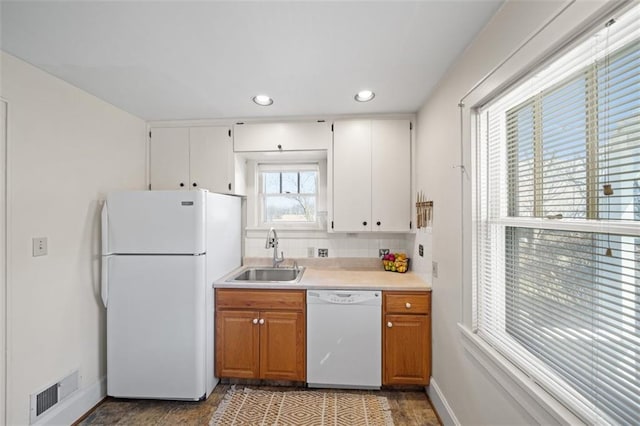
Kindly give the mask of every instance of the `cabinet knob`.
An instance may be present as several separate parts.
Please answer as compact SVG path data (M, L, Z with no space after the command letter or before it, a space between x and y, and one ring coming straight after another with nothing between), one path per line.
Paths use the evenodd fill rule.
M392 322L387 322L387 326L388 328L392 328L393 326Z
M407 302L405 305L406 308L409 309L411 308L411 303Z
M366 226L368 224L366 223L368 222L364 221L362 222L363 226Z
M195 181L192 185L193 187L197 187L197 183Z
M255 317L252 321L253 324L258 324L258 319L256 318Z
M376 223L377 226L380 226L381 224L380 220L379 222L378 220Z
M277 147L280 151L282 149L282 145L280 144L278 144Z
M228 184L228 189L231 190L231 183Z
M184 187L185 186L183 182L180 182L179 186L182 187Z
M265 323L265 320L261 318L259 321L259 324L262 325Z

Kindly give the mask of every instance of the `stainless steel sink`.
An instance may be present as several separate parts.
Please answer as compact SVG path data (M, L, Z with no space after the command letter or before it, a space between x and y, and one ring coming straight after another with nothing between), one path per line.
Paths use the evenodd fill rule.
M280 267L276 268L266 267L246 267L233 277L227 280L227 282L262 283L297 283L300 281L305 270L305 267L292 268Z

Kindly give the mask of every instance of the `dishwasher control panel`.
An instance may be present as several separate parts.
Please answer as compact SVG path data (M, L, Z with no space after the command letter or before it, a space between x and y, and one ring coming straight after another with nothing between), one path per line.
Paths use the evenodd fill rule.
M373 305L381 305L381 291L365 291L359 290L355 291L341 290L307 290L307 304L350 304Z

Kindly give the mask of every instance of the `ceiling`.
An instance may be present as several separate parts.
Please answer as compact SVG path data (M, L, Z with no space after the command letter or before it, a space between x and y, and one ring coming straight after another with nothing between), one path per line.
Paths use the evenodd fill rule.
M287 2L203 1L80 1L1 1L1 49L146 120L244 118L294 116L314 116L416 112L446 71L501 5L502 0L380 1L291 1ZM355 102L353 96L360 89L372 89L376 94L375 100L367 103ZM260 92L274 97L274 104L268 107L258 106L250 100Z

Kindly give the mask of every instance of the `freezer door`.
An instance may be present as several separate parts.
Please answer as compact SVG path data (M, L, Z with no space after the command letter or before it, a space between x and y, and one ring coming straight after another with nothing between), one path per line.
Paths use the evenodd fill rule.
M205 252L205 227L206 191L198 190L194 191L124 191L109 194L104 206L102 221L103 254L196 254Z
M206 291L214 291L205 284L205 256L166 256L162 255L150 256L133 255L129 256L113 256L108 263L109 289L109 300L107 311L107 394L114 397L198 400L206 394L206 351L214 348L206 348Z

